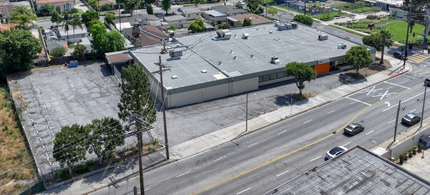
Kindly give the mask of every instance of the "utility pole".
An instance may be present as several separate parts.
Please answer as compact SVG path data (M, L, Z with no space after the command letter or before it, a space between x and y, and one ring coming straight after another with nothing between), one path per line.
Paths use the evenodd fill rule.
M405 55L403 61L404 59L403 69L405 68L406 60L407 60L408 50L408 40L409 32L410 22L412 21L411 16L411 12L412 0L411 0L409 5L409 9L407 21L408 24L407 29L406 43L405 48Z
M425 87L424 85L424 97L422 110L422 114L420 122L420 127L421 129L422 125L424 118L424 111L426 96L427 82L426 80L424 83Z
M247 121L248 117L248 94L246 94L246 115L245 119L246 123L246 131L244 132L247 132L248 128L248 119Z
M161 54L159 57L159 62L157 63L153 63L158 66L159 66L159 71L153 72L154 73L159 72L160 74L160 81L161 87L160 85L161 90L162 102L163 118L164 128L165 144L166 152L166 160L169 160L169 154L168 143L167 128L166 123L165 106L164 89L163 81L162 72L166 70L170 70L170 68L161 63ZM167 68L165 69L163 71L163 68Z
M306 1L308 0L303 1L305 2L304 10L304 14L306 17Z
M144 180L143 176L142 157L142 132L141 128L144 122L144 121L138 119L138 117L140 117L141 116L137 114L133 114L131 115L132 119L136 122L136 130L138 141L138 151L139 167L140 183L140 187L141 195L144 195ZM140 107L140 105L137 106Z
M401 100L399 100L399 104L397 112L396 121L395 126L394 139L394 143L396 141L397 127L399 114L401 102Z

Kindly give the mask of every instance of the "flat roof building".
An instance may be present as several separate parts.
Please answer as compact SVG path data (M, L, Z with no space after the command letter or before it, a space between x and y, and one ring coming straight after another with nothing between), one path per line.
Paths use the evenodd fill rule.
M327 40L319 40L321 32L311 27L299 24L295 29L285 30L280 30L272 24L253 26L220 31L195 34L181 37L175 37L175 42L167 45L168 54L159 54L162 49L161 45L145 47L130 51L131 55L136 63L142 64L152 83L152 92L160 99L159 73L151 73L160 69L155 63L159 62L159 56L161 56L161 62L170 67L170 71L166 71L163 75L167 107L177 107L201 102L257 90L261 86L287 80L293 78L285 77L285 65L293 61L303 62L311 66L320 74L328 72L344 62L345 53L352 46L361 45L329 34ZM369 48L374 59L375 57L375 49Z
M314 168L270 191L266 195L282 195L286 194L291 195L314 194L343 194L350 195L360 194L396 195L405 194L424 195L430 193L430 183L417 176L412 174L381 157L374 154L366 149L359 146L356 146L351 149L317 167Z

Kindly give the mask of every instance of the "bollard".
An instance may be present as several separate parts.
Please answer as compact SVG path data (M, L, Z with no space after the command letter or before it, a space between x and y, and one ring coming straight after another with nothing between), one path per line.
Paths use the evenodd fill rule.
M422 158L424 158L424 150L422 150Z

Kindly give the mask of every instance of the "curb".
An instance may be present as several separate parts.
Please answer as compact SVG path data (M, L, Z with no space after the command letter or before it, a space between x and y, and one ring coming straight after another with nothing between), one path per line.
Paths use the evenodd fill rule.
M409 71L410 70L405 70L407 71L404 71L395 75L394 75L388 78L390 79L403 74Z

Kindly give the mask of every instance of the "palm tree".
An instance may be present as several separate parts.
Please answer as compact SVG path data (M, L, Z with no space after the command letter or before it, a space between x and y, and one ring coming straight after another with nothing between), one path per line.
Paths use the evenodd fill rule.
M70 18L68 13L65 13L64 16L63 23L65 32L67 33L67 44L68 42L68 31L70 30L69 28L69 24L70 26L72 22L71 18Z
M80 15L79 14L75 14L74 13L73 18L71 22L71 25L73 29L73 34L75 34L75 28L78 27L81 29L83 29L82 24L83 24L80 18Z
M380 41L381 51L382 49L380 64L383 64L384 50L385 47L391 47L394 42L392 39L393 36L388 30L384 29L385 30L381 30L378 34L378 37Z
M28 9L24 6L18 6L13 9L11 13L10 19L12 23L16 23L20 24L23 28L24 29L28 29L28 25L29 23L33 24L33 20L37 22L37 18L36 14L33 13L31 9Z

